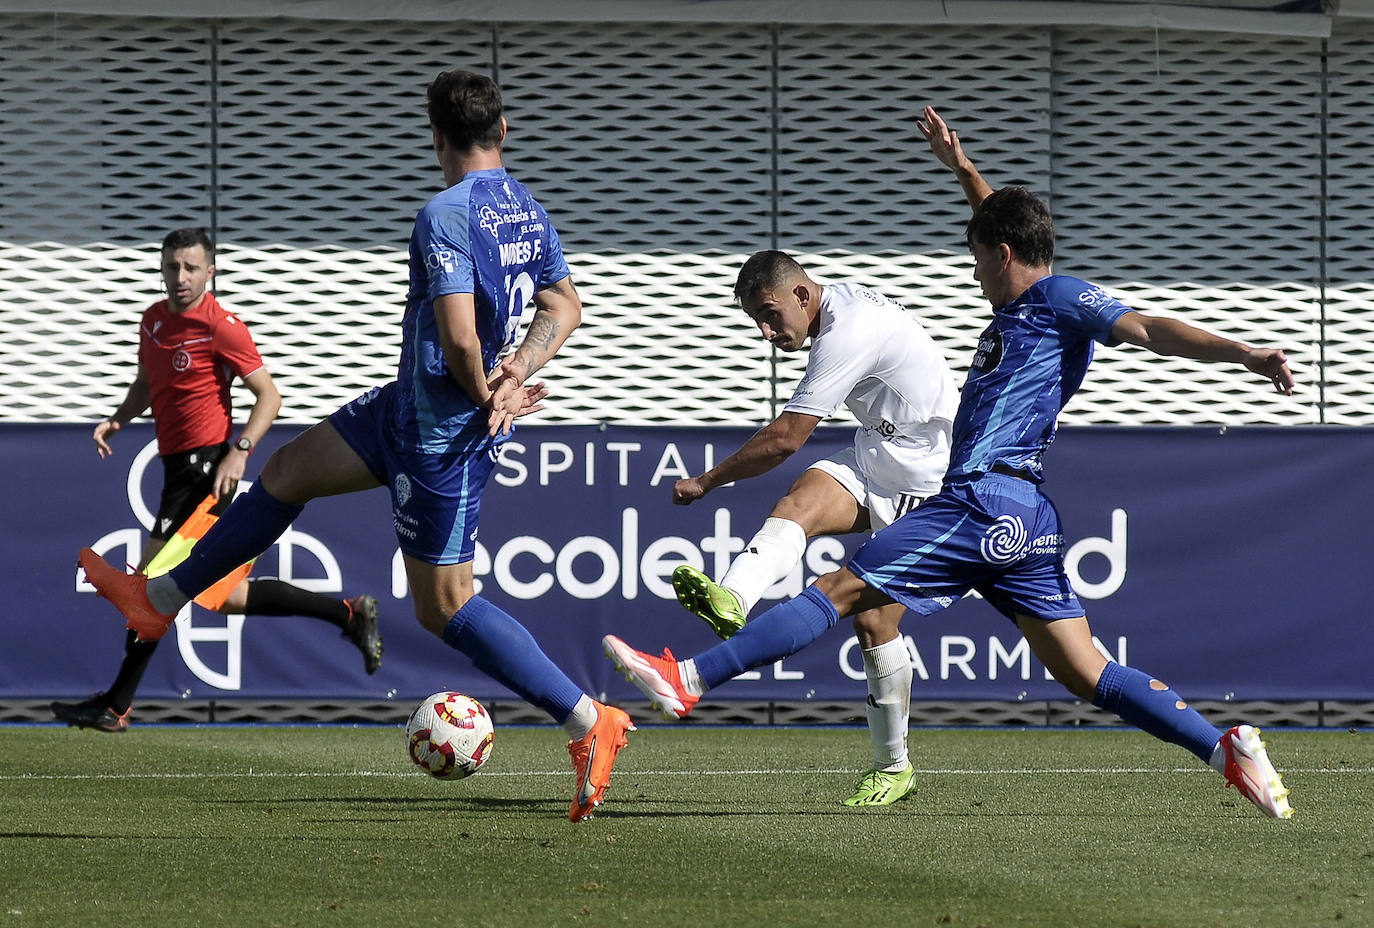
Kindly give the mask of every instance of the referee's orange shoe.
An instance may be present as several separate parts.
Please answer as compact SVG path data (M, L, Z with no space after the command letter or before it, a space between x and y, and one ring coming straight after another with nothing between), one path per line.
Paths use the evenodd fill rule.
M175 615L168 615L158 612L150 603L146 593L147 577L140 573L129 574L115 568L88 546L79 553L79 564L85 572L87 580L95 587L98 594L111 602L126 619L126 627L134 631L139 641L155 641L163 637L175 619Z

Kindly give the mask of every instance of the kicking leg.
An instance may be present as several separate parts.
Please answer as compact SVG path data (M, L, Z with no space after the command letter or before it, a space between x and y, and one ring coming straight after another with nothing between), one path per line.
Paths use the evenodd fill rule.
M161 612L174 611L234 569L261 554L286 530L309 500L379 487L378 479L328 420L321 421L272 454L251 490L234 501L182 563L162 578L149 582L149 599Z
M820 535L841 534L866 529L869 519L853 495L828 473L811 467L802 474L773 509L761 528L734 560L717 584L702 572L685 564L673 572L673 585L682 606L705 621L723 639L737 632L766 590L794 570L804 554L807 539Z
M799 651L839 621L840 617L892 603L885 594L869 586L845 567L823 577L797 597L768 610L728 640L691 659L678 662L666 648L661 658L636 650L614 635L605 636L602 644L607 655L630 682L634 683L669 720L687 715L705 691L749 670L781 659Z
M1286 789L1269 761L1258 731L1250 726L1239 726L1224 733L1209 723L1166 684L1138 670L1109 661L1096 650L1085 616L1047 621L1019 614L1016 622L1035 653L1055 678L1075 695L1111 712L1159 739L1182 746L1223 775L1229 783L1271 816L1285 818L1291 815Z

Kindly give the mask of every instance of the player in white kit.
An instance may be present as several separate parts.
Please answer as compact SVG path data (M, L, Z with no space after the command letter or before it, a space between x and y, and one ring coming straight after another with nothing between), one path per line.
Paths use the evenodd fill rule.
M811 465L796 481L718 583L689 565L678 567L672 578L679 602L725 639L739 629L766 589L789 574L801 560L809 537L880 530L939 490L949 459L951 430L960 395L945 359L920 322L900 305L866 287L850 283L819 285L788 254L773 250L755 253L742 268L733 292L766 339L782 351L798 351L810 337L810 355L804 375L782 413L718 465L700 475L675 482L673 502L688 505L720 485L765 473L801 448L818 424L845 405L859 422L853 446ZM892 604L854 617L869 689L866 709L874 748L873 768L864 774L847 805L886 805L911 793L915 783L906 748L912 670L907 649L897 630L904 606Z

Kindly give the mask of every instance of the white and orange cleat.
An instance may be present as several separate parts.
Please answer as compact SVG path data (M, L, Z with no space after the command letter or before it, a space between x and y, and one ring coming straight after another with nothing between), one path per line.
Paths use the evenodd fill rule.
M665 719L670 721L686 716L700 699L698 695L690 694L683 685L677 662L669 649L665 648L660 658L634 649L613 634L603 637L603 650L622 674L648 697L653 707L661 711Z
M575 823L587 820L596 808L603 803L616 757L620 749L628 745L627 732L636 730L630 719L623 710L596 702L597 720L586 736L577 741L569 741L568 746L577 779L576 786L569 814L569 820Z
M115 568L88 546L79 552L79 565L85 572L87 580L93 585L100 596L110 601L126 619L126 627L134 631L139 641L155 641L163 637L175 619L175 615L168 615L158 612L149 601L146 593L147 577L140 573L129 574Z
M1249 725L1238 725L1223 734L1221 741L1225 757L1224 777L1228 786L1232 786L1269 816L1282 819L1289 819L1294 813L1288 801L1289 790L1283 786L1281 777L1268 758L1259 730Z

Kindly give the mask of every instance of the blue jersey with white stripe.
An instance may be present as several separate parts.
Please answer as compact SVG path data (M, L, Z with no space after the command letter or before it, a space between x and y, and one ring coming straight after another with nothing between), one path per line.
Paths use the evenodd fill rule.
M993 321L982 334L962 394L953 429L953 448L946 480L951 483L990 471L998 464L1025 472L1037 481L1042 479L1042 455L1054 439L1057 416L1082 383L1093 354L1093 341L1111 344L1111 327L1129 308L1094 285L1070 276L1054 275L1041 278L1012 303L995 311Z
M403 340L392 415L394 430L408 448L431 453L470 451L487 442L486 416L449 373L440 342L433 302L443 295L469 293L474 296L476 325L485 370L490 374L503 352L515 342L521 316L534 294L569 275L557 234L541 204L503 168L466 173L461 181L432 198L417 215L409 247L409 294L402 324Z

